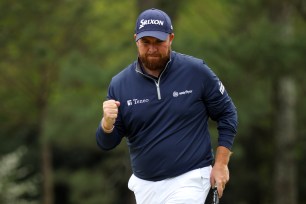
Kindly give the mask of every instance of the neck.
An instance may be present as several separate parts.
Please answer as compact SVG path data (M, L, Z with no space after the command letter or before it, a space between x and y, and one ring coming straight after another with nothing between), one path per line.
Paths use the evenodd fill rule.
M162 69L160 69L152 70L145 67L143 67L145 72L149 75L153 76L157 78L159 77L161 72L162 72L164 68Z
M138 62L140 66L140 67L145 74L158 78L159 77L161 73L164 69L167 63L161 68L156 68L154 69L146 67L144 63L139 59L138 58Z
M158 66L154 66L150 67L146 66L146 63L143 63L141 59L142 58L138 58L138 61L141 68L143 72L154 77L159 78L160 75L166 67L169 62L171 59L170 55L169 54L169 58L165 59L162 63L158 64L156 65Z

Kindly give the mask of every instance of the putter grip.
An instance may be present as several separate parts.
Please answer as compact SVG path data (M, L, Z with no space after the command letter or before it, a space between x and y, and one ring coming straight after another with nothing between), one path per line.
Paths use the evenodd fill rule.
M219 200L217 188L215 187L213 190L213 204L219 204Z

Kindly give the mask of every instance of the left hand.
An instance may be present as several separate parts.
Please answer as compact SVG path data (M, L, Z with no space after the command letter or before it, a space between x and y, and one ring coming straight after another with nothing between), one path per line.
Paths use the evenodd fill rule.
M223 194L223 192L225 188L226 183L229 181L229 170L227 165L225 164L219 163L215 163L215 164L212 169L211 173L210 180L212 187L217 187L217 191L218 191L219 198L221 198Z

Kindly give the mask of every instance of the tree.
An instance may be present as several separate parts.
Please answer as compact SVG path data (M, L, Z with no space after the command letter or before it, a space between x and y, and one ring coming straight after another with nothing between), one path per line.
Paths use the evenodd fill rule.
M296 32L297 28L293 20L299 18L292 2L284 1L279 2L273 1L258 2L253 1L246 4L247 8L245 10L255 15L245 22L261 22L265 29L261 29L257 24L256 31L249 25L247 28L265 38L265 41L261 38L255 39L251 32L249 38L262 45L260 55L253 64L263 69L258 73L263 77L267 76L267 68L270 70L268 78L270 82L271 113L270 117L272 126L271 133L274 134L274 140L268 140L274 145L270 147L271 149L270 156L274 161L270 171L270 175L275 175L273 180L269 182L274 184L274 203L297 203L298 199L297 192L298 192L297 175L297 160L296 156L297 146L296 140L297 136L295 131L297 127L296 102L296 94L298 91L295 85L299 77L298 76L304 69L299 69L303 63L298 58L300 50L294 48L299 40ZM270 188L267 184L266 188ZM263 63L260 64L261 59Z
M276 148L275 137L271 137L275 132L276 117L284 123L282 118L287 116L278 112L281 103L287 102L273 99L276 93L280 93L279 82L288 77L292 79L294 84L299 84L289 98L294 102L294 92L300 96L304 94L300 86L304 83L300 76L305 74L304 61L301 53L305 52L305 40L301 37L301 33L305 32L305 22L289 2L261 1L251 1L245 2L240 0L232 2L224 1L217 3L206 3L203 7L199 1L193 1L181 10L181 15L179 19L179 30L175 33L184 39L178 43L178 37L174 43L177 49L186 50L191 54L205 59L209 66L218 74L233 98L238 110L239 125L237 138L233 148L234 153L230 164L233 168L231 180L222 200L225 203L231 203L233 199L237 203L273 203L274 190L268 190L274 182L273 176L275 172L274 161L279 154ZM296 132L303 132L303 125L296 120L303 115L300 111L294 116L294 110L288 111L292 120L285 125L291 124L287 131L295 127ZM285 150L289 149L288 155L282 158L295 162L297 151L302 152L293 138ZM291 9L289 16L282 16L282 7ZM294 178L290 182L294 184L294 179L298 172L292 175L290 168L286 168L286 172ZM300 183L291 188L292 192L297 191ZM295 103L300 104L304 97L299 97ZM286 34L288 28L292 29L293 33ZM274 18L279 18L277 23ZM286 108L294 108L294 105ZM251 191L243 189L253 189Z
M296 94L296 80L289 71L290 67L285 67L282 71L275 75L274 82L275 92L275 97L274 101L275 111L274 119L275 123L275 152L277 153L275 156L275 160L274 203L281 204L290 203L294 204L298 203L297 196L298 191L297 186L297 164L295 152L296 140ZM279 27L279 34L280 42L284 45L290 44L294 35L293 16L293 7L292 2L285 1L277 2L271 1L270 3L271 7L269 9L272 23ZM276 12L275 8L278 8Z
M107 87L112 76L134 60L137 54L133 38L134 26L138 13L147 8L155 7L166 11L172 18L176 37L173 44L173 50L202 58L216 72L231 95L237 107L239 116L239 127L230 165L231 179L222 198L223 203L266 203L271 203L279 192L270 190L276 174L275 154L277 149L276 137L271 135L283 135L285 131L276 132L275 127L291 117L281 128L290 127L285 130L293 130L299 143L292 141L291 146L279 142L292 152L287 155L279 154L283 160L297 162L297 174L289 173L292 177L287 186L293 185L295 176L301 177L306 170L305 161L306 141L302 139L306 132L304 125L306 119L305 94L305 59L306 47L305 4L300 0L291 2L285 1L257 1L228 0L203 2L199 0L192 0L187 2L153 1L130 1L110 2L106 0L84 1L33 1L25 0L21 1L0 1L0 101L0 160L5 161L6 155L13 155L21 149L27 150L18 155L19 161L11 170L5 182L22 186L31 184L28 189L15 196L15 200L22 202L42 202L43 198L48 202L69 204L123 203L133 203L133 195L127 188L126 184L131 172L125 140L112 152L101 152L95 144L95 131L101 118L101 105L106 95ZM291 189L292 201L296 198L300 204L305 202L305 182L300 178ZM41 190L46 177L41 177L43 166L50 181L45 196ZM288 91L292 96L278 100L279 94L293 86L295 91ZM299 111L295 112L288 109L278 117L280 112L290 107L294 108L295 103ZM216 133L212 127L212 137L216 138Z
M40 199L42 203L65 202L59 200L56 194L59 188L63 189L67 188L72 192L67 199L68 203L75 194L80 194L75 186L69 186L69 176L58 183L59 174L53 172L54 166L62 155L58 155L53 152L54 148L71 149L65 154L69 155L73 154L73 148L81 146L95 156L98 155L94 139L88 140L89 133L93 136L98 120L96 114L100 112L98 108L97 95L104 96L105 92L101 91L102 87L107 86L107 82L115 69L122 68L121 63L130 57L124 53L132 52L126 40L131 39L133 35L122 37L122 33L130 33L133 29L127 24L121 26L121 22L132 17L133 12L116 18L110 17L114 13L133 6L131 1L109 5L106 1L89 2L85 1L74 2L42 1L35 3L27 1L19 2L10 2L2 1L0 5L1 11L1 25L5 26L7 32L1 32L0 38L1 46L0 65L1 73L0 80L1 86L0 90L1 99L5 99L1 106L1 136L5 136L5 141L12 145L6 149L1 148L2 154L10 152L25 144L30 148L21 165L29 166L35 165L25 177L30 178L33 174L38 175L42 170L43 176L40 185L44 187L44 192L38 192L33 199ZM114 200L118 196L108 197L104 195L105 199ZM78 124L82 128L83 132L75 129ZM75 138L79 138L78 145L74 145ZM90 170L87 170L87 178L91 176ZM97 183L98 187L103 187L103 183ZM64 166L60 168L56 167L56 172L61 170ZM101 164L97 163L97 168L101 168ZM79 198L77 202L85 203ZM104 21L110 18L114 21ZM95 159L96 163L102 159ZM113 39L118 42L113 44ZM69 118L69 124L65 119ZM85 124L83 118L87 118ZM36 155L42 155L41 159Z

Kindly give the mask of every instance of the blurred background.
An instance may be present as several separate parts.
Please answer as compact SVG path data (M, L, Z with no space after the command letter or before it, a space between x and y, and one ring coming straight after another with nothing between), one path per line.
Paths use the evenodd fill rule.
M110 78L137 58L135 43L133 39L134 27L138 14L145 9L154 7L166 11L172 19L174 27L175 37L172 47L175 51L204 59L223 82L238 109L239 119L239 127L230 164L231 180L220 203L227 204L297 204L306 203L305 163L306 159L306 104L306 0L222 0L216 1L184 0L123 0L119 1L103 0L21 0L0 0L0 204L135 204L134 197L126 186L131 172L127 147L125 139L114 151L103 152L96 146L95 133L102 116L102 102L105 98ZM216 124L211 123L212 140L217 141Z

